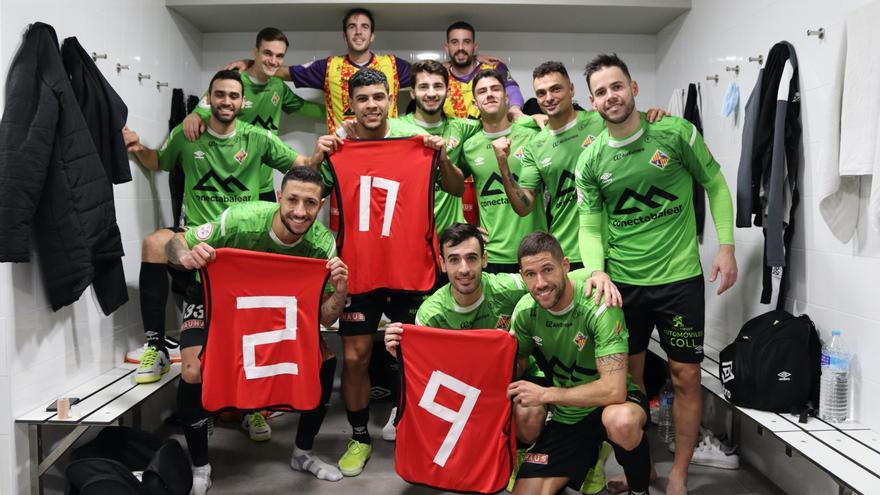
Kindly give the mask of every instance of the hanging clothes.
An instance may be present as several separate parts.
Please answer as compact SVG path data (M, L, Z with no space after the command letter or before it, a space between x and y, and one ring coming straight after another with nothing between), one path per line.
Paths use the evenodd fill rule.
M689 83L682 116L696 127L698 133L703 134L703 129L701 119L701 111L702 103L700 90L697 84ZM705 190L696 179L693 179L693 205L695 213L696 227L696 232L699 242L702 242L706 213L706 197Z
M738 111L740 95L739 87L735 82L731 81L728 86L723 100L721 112L721 116L725 118Z
M867 211L869 225L876 230L880 229L880 129L876 116L880 109L880 60L876 55L880 50L880 32L876 28L876 20L880 15L880 2L874 1L850 13L846 18L846 40L837 59L845 62L843 67L838 67L836 80L831 93L832 108L830 114L827 154L818 161L816 174L820 213L831 231L840 241L847 242L852 239L858 225L861 181L869 181L871 185Z
M667 107L667 113L674 116L683 117L684 113L684 107L686 95L686 91L681 88L674 88Z
M763 286L761 302L781 309L787 286L787 265L794 228L793 213L798 204L797 175L800 165L801 131L798 67L795 49L790 43L783 41L773 46L768 54L766 66L760 70L755 87L747 102L737 186L736 227L758 226L763 228L765 238Z

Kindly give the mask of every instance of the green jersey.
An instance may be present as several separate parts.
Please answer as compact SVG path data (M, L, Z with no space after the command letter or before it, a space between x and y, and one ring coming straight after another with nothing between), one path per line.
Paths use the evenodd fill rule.
M429 134L442 136L447 144L447 155L453 165L457 166L461 148L458 144L478 132L481 128L479 121L472 119L449 118L443 117L439 123L427 123L417 120L413 114L408 114L396 119L421 128ZM435 194L434 207L435 225L437 233L441 233L448 227L455 223L465 223L461 197L454 196L442 190L438 176L438 181L435 185Z
M511 142L508 166L513 177L518 180L521 173L525 145L538 133L535 129L515 124L506 130L498 133L480 132L464 142L460 162L460 166L465 176L472 176L475 185L480 223L488 232L489 241L486 248L491 263L517 264L517 251L521 239L530 232L547 230L542 201L537 202L532 212L524 217L520 217L512 208L506 195L492 144L495 139L506 136Z
M284 244L273 230L272 225L274 217L280 206L276 203L255 201L229 207L218 216L201 225L187 230L184 235L187 245L191 249L200 242L204 242L215 248L228 247L318 259L329 259L336 256L336 246L334 237L328 229L319 222L315 222L299 240L291 244ZM332 292L332 285L328 281L324 292Z
M534 356L545 371L551 374L553 385L562 388L570 388L595 381L599 379L596 363L596 359L607 355L628 353L628 335L622 309L595 304L591 295L584 294L584 280L572 281L574 288L573 300L570 306L557 314L540 307L530 294L523 296L516 306L512 320L512 325L519 347L519 357ZM569 406L555 406L552 419L563 424L573 424L588 415L595 409ZM627 377L627 385L630 390L638 389Z
M234 130L229 135L221 136L209 129L193 142L188 141L183 134L181 124L174 128L158 152L160 169L168 171L180 164L185 175L184 204L186 225L199 225L220 215L229 204L256 201L260 192L261 182L260 170L264 164L285 172L294 162L298 155L275 135L264 129L253 126L242 121L237 121Z
M415 320L417 325L447 329L509 329L509 323L514 307L527 290L520 275L507 273L491 274L483 272L481 279L482 294L478 301L466 307L459 306L454 299L450 284L445 285L426 298L419 308Z
M284 81L277 77L271 77L264 83L259 83L253 80L248 73L244 72L241 76L241 81L244 89L242 107L237 118L251 124L268 130L277 135L279 130L282 109L287 114L308 109L309 113L317 118L322 118L323 111L320 105L306 101L296 95ZM274 186L271 168L260 169L261 183L261 192L274 191ZM210 118L211 112L207 97L203 97L199 104L194 111L204 119Z
M578 232L579 228L574 171L578 157L605 128L604 120L598 112L579 111L571 122L558 130L552 130L547 126L525 147L522 162L523 169L519 182L520 186L538 192L545 190L549 193L548 223L551 232L559 241L565 254L571 262L580 262L581 258L578 246ZM536 194L536 201L542 201L541 194Z
M607 264L609 274L614 281L643 286L667 284L700 275L702 271L696 235L696 224L693 206L693 179L705 185L720 172L720 166L713 158L693 124L679 117L667 116L658 122L648 123L643 116L641 126L633 135L621 140L612 138L605 132L580 156L576 168L579 208L583 213L606 213L608 220L608 241Z

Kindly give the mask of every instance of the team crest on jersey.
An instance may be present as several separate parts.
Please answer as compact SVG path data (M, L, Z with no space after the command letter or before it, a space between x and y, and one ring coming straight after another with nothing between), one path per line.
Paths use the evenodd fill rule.
M198 150L193 153L193 158L199 160L201 160L205 158L206 153L200 150Z
M579 352L583 349L586 344L587 340L587 338L580 330L574 338L573 341L578 348Z
M656 150L651 159L650 163L660 169L664 169L667 164L669 160L669 156L659 150Z
M590 135L588 135L585 139L582 144L582 147L585 148L589 147L596 138L596 136Z
M243 149L241 149L234 155L234 159L241 164L242 163L243 163L247 156L247 152Z
M451 151L453 149L458 145L459 141L456 137L450 137L447 143L446 147L447 151Z
M497 329L507 330L510 328L510 324L511 316L509 315L500 315L498 320L496 324Z
M199 240L204 241L210 237L213 230L213 224L209 222L201 225L196 228L195 235Z
M522 160L524 156L524 148L521 146L515 151L514 155L516 158Z
M277 92L275 92L272 97L271 100L274 106L277 106L280 99L280 97Z
M253 107L253 102L249 100L245 99L244 100L242 105L242 109L249 109Z

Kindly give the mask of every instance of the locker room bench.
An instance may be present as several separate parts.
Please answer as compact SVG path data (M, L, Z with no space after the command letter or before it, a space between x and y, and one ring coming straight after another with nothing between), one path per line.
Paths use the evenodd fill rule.
M704 345L705 358L702 364L702 387L725 402L737 413L757 423L757 434L762 435L766 432L779 440L784 446L786 455L792 457L796 453L809 461L830 476L838 485L840 495L844 495L853 492L865 495L880 493L880 434L856 422L847 422L839 424L831 424L814 417L809 417L807 423L799 423L796 415L785 413L774 413L736 406L726 400L719 375L718 350ZM666 361L666 355L655 335L649 343L649 351Z
M134 374L137 364L124 363L64 394L63 397L77 397L81 399L78 404L71 406L71 417L67 419L59 419L55 412L46 411L46 403L16 418L14 422L28 425L31 494L42 494L41 477L58 459L80 437L92 426L108 426L123 423L123 416L131 412L134 426L139 428L141 424L140 409L143 403L155 393L174 382L180 374L180 364L173 364L170 371L163 376L160 381L149 384L135 384ZM72 428L45 457L42 444L43 426L64 426Z

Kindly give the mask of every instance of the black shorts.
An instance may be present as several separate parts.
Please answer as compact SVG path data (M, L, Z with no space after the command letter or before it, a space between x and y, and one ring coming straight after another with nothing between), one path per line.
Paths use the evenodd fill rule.
M661 346L671 360L683 363L700 363L703 359L705 316L704 277L700 275L686 280L658 286L637 286L625 284L617 284L622 296L624 313L629 335L629 354L637 354L646 350L654 327L658 329Z
M410 323L414 322L417 310L425 298L425 294L380 290L364 294L350 296L339 319L339 335L344 336L369 335L377 332L378 324L383 313L393 322Z
M203 284L199 281L194 280L187 289L183 299L183 310L180 339L180 345L181 349L198 346L205 346L207 335L207 329L205 319L205 312L203 288Z
M601 419L604 408L599 407L578 422L572 425L560 423L552 420L548 422L535 444L528 451L518 474L518 478L541 478L564 477L569 479L568 486L579 491L588 471L596 464L601 443L607 440L607 434ZM640 405L648 418L648 399L639 391L629 391L626 400Z
M519 273L519 267L518 263L493 263L489 262L483 272L495 274L502 273Z

